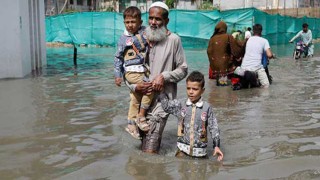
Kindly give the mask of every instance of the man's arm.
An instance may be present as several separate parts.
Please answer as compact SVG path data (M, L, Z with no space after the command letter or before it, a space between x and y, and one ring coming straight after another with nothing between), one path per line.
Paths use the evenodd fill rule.
M266 54L269 59L273 58L273 54L270 48L269 47L266 51Z
M269 59L273 58L273 54L270 47L268 40L267 39L264 47L264 51L265 50L267 56Z
M289 42L291 43L296 39L299 37L300 37L300 36L302 32L303 31L299 31Z

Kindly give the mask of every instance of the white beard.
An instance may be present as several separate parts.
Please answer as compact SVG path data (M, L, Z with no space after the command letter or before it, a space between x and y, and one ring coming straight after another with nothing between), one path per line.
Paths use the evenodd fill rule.
M151 29L150 26L148 26L145 31L146 33L147 39L152 42L158 42L166 38L167 34L167 29L163 26L159 28L155 29Z

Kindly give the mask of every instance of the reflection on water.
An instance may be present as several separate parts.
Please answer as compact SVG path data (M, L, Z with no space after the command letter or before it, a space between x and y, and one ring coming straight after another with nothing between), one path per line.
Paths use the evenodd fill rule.
M12 80L0 80L0 111L1 115L0 128L0 179L194 179L270 179L274 178L295 179L320 179L320 108L320 58L294 60L290 57L294 46L290 44L285 46L272 47L279 58L270 62L270 72L275 82L267 89L248 89L234 92L230 87L217 87L214 80L207 80L204 97L213 105L221 130L222 146L225 156L223 163L218 163L213 156L206 159L175 159L176 118L170 116L164 134L160 155L150 155L139 152L140 142L133 139L124 131L129 99L128 90L125 86L115 87L113 77L113 56L115 48L78 48L78 69L73 68L73 48L48 48L48 66L42 70L43 75ZM201 70L207 78L208 63L205 49L188 49L186 52L190 70ZM179 85L179 97L185 97L185 79Z

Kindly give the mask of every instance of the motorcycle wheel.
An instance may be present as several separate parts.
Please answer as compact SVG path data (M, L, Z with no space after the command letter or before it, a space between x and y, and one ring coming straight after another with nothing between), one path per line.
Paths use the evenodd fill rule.
M300 52L296 50L295 49L293 56L294 59L299 59L300 57Z
M297 55L296 57L297 54L297 51L295 50L294 49L293 55L293 59L297 59Z
M296 51L297 55L296 53L296 59L299 59L301 55L301 52L300 51Z

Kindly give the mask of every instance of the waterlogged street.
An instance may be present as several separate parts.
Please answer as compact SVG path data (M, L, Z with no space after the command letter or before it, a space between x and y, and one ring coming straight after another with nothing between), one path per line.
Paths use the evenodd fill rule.
M140 142L132 138L124 130L129 99L128 90L125 86L115 87L113 76L113 56L115 48L79 48L78 67L75 71L72 62L72 48L47 48L48 66L36 76L31 75L21 79L5 79L0 81L0 179L59 179L63 180L80 179L220 179L320 179L320 57L318 44L315 49L316 57L296 60L291 59L293 45L272 47L278 58L270 62L269 69L274 81L269 89L248 89L233 91L231 87L217 87L214 80L206 79L204 99L211 103L218 119L221 132L221 147L225 155L224 161L220 163L213 157L206 159L175 159L177 120L171 115L164 131L160 155L150 155L141 153L139 149ZM208 62L205 49L187 49L186 53L190 71L199 69L208 78ZM179 83L179 97L185 97L185 79Z

